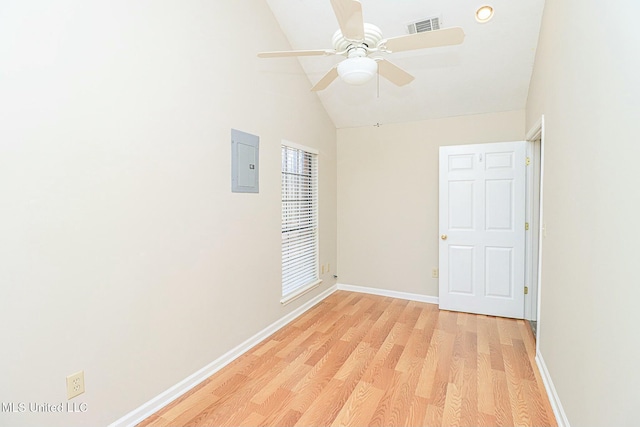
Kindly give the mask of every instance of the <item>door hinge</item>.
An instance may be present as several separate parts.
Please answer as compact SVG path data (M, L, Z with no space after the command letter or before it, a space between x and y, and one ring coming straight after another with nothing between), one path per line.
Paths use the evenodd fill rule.
M525 163L527 166L530 165L531 162L530 157L526 157Z
M529 228L529 223L527 222L525 222L525 230L528 231L530 227Z
M526 296L529 292L529 290L528 286L525 286L524 289L524 293Z

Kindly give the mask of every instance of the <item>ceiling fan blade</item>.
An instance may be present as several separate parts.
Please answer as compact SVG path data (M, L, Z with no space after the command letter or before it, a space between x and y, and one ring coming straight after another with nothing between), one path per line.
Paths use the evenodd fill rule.
M362 12L362 5L360 1L356 0L331 0L331 3L342 33L345 38L354 41L364 41L364 22Z
M381 42L380 47L384 47L391 52L398 52L419 49L445 46L461 44L465 37L464 31L459 27L454 27L445 29L430 31L391 38Z
M393 83L398 86L403 86L409 83L414 80L414 76L413 76L401 68L385 59L379 59L378 62L378 70L380 75L384 77Z
M326 89L338 76L337 65L331 69L312 87L311 91L320 91Z
M278 51L264 52L258 53L258 57L263 58L288 57L303 56L326 56L336 54L335 50L293 50L291 51Z

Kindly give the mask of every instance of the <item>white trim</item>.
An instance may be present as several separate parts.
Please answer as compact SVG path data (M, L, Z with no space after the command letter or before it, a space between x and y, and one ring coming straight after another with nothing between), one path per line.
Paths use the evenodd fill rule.
M535 152L534 141L527 140L527 144L526 153L527 157L530 161L526 169L525 209L525 220L530 226L525 235L525 280L524 284L529 287L529 292L525 295L524 302L524 320L535 320L532 311L534 289L537 296L537 287L533 283L533 240L532 235L533 231L534 219L533 215L534 209L534 184L533 180L535 175L533 171L537 165L535 161Z
M541 137L543 132L542 132L544 121L544 116L543 114L530 129L527 133L526 138L524 138L528 141L532 141L536 140L540 137Z
M439 298L437 297L419 294L401 292L389 290L359 286L344 284L337 284L337 289L347 291L370 294L395 298L408 300L428 303L435 304L439 304Z
M571 427L569 422L558 395L542 355L539 350L536 353L535 360L541 375L556 421L559 427Z
M292 142L283 139L281 142L281 145L292 148L305 151L316 155L319 155L319 150L306 146Z
M285 305L295 300L318 286L322 283L321 279L316 281L304 286L304 287L298 289L294 292L286 296L281 299L281 304Z
M546 225L544 221L544 188L545 144L545 122L544 115L542 115L539 121L540 143L540 175L539 214L538 247L537 295L536 344L540 342L541 320L541 308L542 270L543 238L546 238Z
M270 325L212 362L159 395L112 423L108 427L118 427L133 426L152 415L205 380L267 338L326 298L337 290L337 286L335 285Z
M536 335L536 346L540 342L541 330L541 311L542 269L543 240L546 236L546 225L544 221L544 181L545 135L545 117L543 114L529 130L526 137L527 141L534 141L540 138L540 153L539 166L540 170L539 185L539 213L538 236L538 251L537 280L536 284L537 290L537 299L536 303L537 307L536 322L537 322Z
M542 191L543 132L544 116L541 117L534 126L529 129L526 139L527 143L527 155L530 159L531 163L527 170L526 205L526 221L532 226L526 235L525 284L532 290L525 297L525 319L538 321L539 315L538 311L539 303L540 272L541 254L540 249L541 241L542 211L541 207L542 199L541 195ZM540 141L540 151L539 158L536 157L536 141ZM538 189L537 205L534 193L537 184ZM536 209L538 215L534 217ZM533 262L537 256L537 263ZM533 228L534 224L538 227Z

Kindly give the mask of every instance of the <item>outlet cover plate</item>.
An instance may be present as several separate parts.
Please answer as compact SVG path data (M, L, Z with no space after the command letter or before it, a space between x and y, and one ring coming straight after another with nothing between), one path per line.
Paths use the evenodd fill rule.
M67 391L67 396L69 400L85 392L84 375L84 371L80 371L76 373L66 377Z

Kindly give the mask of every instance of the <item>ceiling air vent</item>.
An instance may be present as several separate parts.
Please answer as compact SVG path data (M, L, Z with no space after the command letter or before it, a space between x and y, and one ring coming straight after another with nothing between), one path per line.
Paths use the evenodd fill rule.
M410 34L420 33L428 31L439 30L440 28L440 21L441 21L440 17L432 17L430 18L424 19L410 24L409 23L407 27Z

